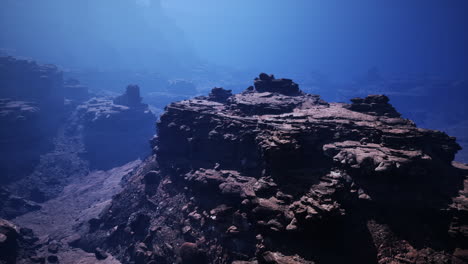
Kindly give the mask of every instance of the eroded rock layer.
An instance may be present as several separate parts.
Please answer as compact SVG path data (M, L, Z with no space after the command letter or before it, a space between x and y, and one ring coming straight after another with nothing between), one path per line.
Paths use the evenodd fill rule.
M54 65L42 65L30 60L24 60L11 57L0 56L0 98L10 98L16 100L26 100L39 102L42 108L59 108L63 107L64 95L63 81L62 72Z
M455 139L442 132L417 128L411 120L402 119L384 95L352 100L352 104L328 103L313 95L303 93L293 81L262 74L251 87L239 95L217 88L208 96L170 104L158 123L158 135L152 142L155 155L146 161L128 182L124 191L115 197L110 207L97 219L90 220L89 231L78 244L89 251L106 250L125 263L414 263L465 263L467 259L467 209L468 167L460 164L452 165L453 156L460 148Z
M0 185L20 179L30 173L39 161L41 155L51 147L51 141L56 132L59 123L64 111L64 98L62 72L54 65L41 65L32 61L0 56L0 181Z

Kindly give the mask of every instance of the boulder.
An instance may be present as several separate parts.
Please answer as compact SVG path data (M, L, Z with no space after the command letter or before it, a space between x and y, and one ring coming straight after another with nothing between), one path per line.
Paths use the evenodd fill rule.
M230 90L226 90L222 88L216 88L216 87L212 89L209 95L209 100L210 100L222 103L226 102L228 98L232 96L232 91Z

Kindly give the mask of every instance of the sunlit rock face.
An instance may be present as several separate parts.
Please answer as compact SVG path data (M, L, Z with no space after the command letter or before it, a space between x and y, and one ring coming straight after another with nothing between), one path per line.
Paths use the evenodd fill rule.
M150 154L149 141L154 133L154 124L156 120L156 116L149 110L148 105L142 103L138 85L129 85L124 94L112 100L104 98L93 98L82 104L78 108L80 119L84 127L84 140L86 151L85 158L90 161L91 168L102 169L109 169L139 158L143 159Z
M50 147L50 141L55 134L60 119L64 110L64 102L62 74L54 65L40 65L32 61L18 59L11 57L0 57L0 157L0 184L21 178L31 171L34 166L38 163L40 155Z
M352 104L324 102L319 96L303 93L293 81L261 74L253 86L238 95L217 87L209 95L169 104L157 125L158 135L152 141L154 155L144 163L129 180L123 192L115 197L110 207L97 219L90 221L89 230L77 244L90 251L100 248L112 253L125 263L259 263L462 263L466 259L468 202L466 198L468 167L460 164L452 165L453 156L460 148L453 138L441 132L417 128L410 120L401 118L385 96L376 95L354 100Z

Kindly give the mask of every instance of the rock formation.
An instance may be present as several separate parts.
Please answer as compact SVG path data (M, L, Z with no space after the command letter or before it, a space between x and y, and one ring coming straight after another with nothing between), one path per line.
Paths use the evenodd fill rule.
M230 90L226 90L222 88L213 88L210 94L209 95L209 100L214 101L220 102L221 103L226 102L228 98L232 96L232 91Z
M63 107L64 94L62 73L55 65L39 65L33 61L17 59L12 57L0 57L0 98L9 98L13 100L24 100L37 102L41 108L59 108Z
M300 90L298 85L289 79L277 79L272 75L268 75L264 73L261 73L258 78L255 79L254 85L256 91L261 92L267 92L278 93L286 95L299 95L303 93Z
M154 123L156 119L155 115L149 110L148 105L141 103L142 98L140 96L139 87L135 85L129 85L124 94L112 100L104 98L93 98L77 107L79 114L84 127L84 140L86 151L86 159L90 161L91 168L102 169L109 169L139 158L143 159L150 154L148 143L154 133Z
M232 95L227 91L216 88L210 95L170 104L157 124L158 134L152 141L154 155L143 163L128 181L124 191L115 197L110 207L99 218L89 222L89 230L77 244L90 252L103 250L117 257L124 263L234 263L238 264L271 263L466 263L468 259L468 167L461 164L451 164L455 154L460 148L453 138L442 132L418 128L414 123L401 117L384 95L352 100L352 104L328 103L313 95L303 93L295 83L287 79L278 79L262 73L255 81L255 87L250 87L243 93Z
M0 185L21 178L30 173L39 160L41 154L51 147L51 139L55 134L60 120L64 112L64 102L62 73L53 65L40 65L32 61L17 59L10 57L0 57L0 157Z
M140 96L140 89L138 85L131 85L127 86L126 91L123 95L119 96L113 100L114 104L120 105L124 105L129 107L133 107L146 106L141 103L142 99Z
M389 102L389 98L384 95L370 95L365 98L355 98L351 99L352 104L347 107L348 109L359 112L367 113L371 115L378 115L376 116L383 115L389 117L399 117L402 115L397 112Z

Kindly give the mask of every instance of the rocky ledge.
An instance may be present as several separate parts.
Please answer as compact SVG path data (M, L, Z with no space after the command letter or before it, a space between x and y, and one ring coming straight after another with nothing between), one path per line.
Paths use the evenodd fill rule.
M460 148L455 139L442 132L418 128L409 120L401 118L386 96L378 95L352 100L352 104L327 103L318 96L303 93L293 81L261 74L253 86L238 95L216 87L209 96L170 104L158 123L158 136L152 140L154 155L146 161L128 181L124 191L115 197L110 207L97 218L89 221L89 230L76 244L91 252L107 251L125 263L351 263L466 263L468 259L468 190L468 166L451 162Z
M14 100L24 100L38 102L41 108L53 110L62 109L64 101L64 93L62 72L55 65L40 65L33 61L20 59L8 56L0 56L0 98L10 98Z

